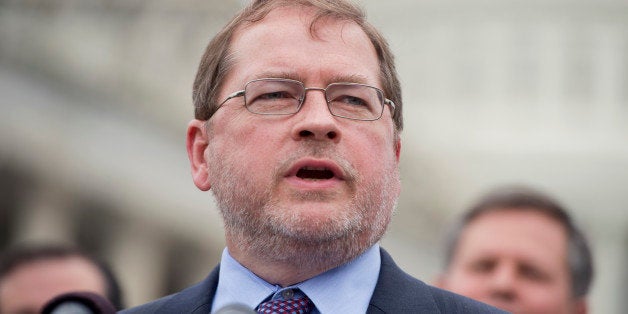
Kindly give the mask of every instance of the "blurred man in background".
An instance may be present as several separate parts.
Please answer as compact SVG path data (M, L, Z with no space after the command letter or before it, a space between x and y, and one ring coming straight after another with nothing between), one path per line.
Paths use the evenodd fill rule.
M511 186L498 189L486 195L466 212L450 232L446 249L445 270L438 280L437 285L448 290L485 302L514 313L587 313L587 296L593 275L592 257L586 239L563 208L554 200L546 195L528 188Z
M0 313L21 314L40 313L46 302L61 294L78 291L84 291L96 293L105 297L118 309L122 309L122 300L120 288L109 267L100 261L77 249L58 245L47 245L43 246L29 246L12 248L4 253L0 262Z

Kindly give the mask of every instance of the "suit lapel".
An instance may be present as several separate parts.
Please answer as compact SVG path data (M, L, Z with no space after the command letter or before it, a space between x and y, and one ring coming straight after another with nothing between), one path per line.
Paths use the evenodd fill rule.
M424 283L410 276L401 270L394 262L388 253L383 249L381 249L381 267L377 283L372 297L366 314L394 313L440 313L438 308L428 286Z
M163 307L159 309L159 313L210 313L213 300L217 288L219 271L220 265L218 265L202 282L186 289L177 294L173 295L169 301L165 303Z

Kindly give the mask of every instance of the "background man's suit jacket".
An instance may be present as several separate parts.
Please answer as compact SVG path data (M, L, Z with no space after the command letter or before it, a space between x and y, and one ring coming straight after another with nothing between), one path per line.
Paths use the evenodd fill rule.
M390 313L394 314L401 313L458 313L462 314L485 313L505 313L505 312L462 296L430 286L410 276L401 270L394 262L388 253L381 249L381 268L377 283L366 314ZM205 280L196 285L182 291L134 308L123 311L121 314L178 314L183 313L206 314L210 312L218 281L219 266L217 266Z

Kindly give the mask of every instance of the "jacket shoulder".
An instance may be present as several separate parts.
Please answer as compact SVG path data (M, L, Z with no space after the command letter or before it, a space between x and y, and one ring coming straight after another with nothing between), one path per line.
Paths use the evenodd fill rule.
M205 314L210 312L218 282L219 266L217 266L204 280L197 284L177 293L169 295L142 305L118 312L121 314L167 314L192 313L203 313Z
M482 313L506 313L498 309L471 299L429 285L413 277L406 273L398 267L388 253L382 249L381 252L381 268L377 284L369 305L367 313L371 314L382 313L463 313L467 314Z
M486 304L454 293L431 286L428 286L432 296L441 313L467 313L471 314L478 313L476 314L491 313L508 313Z
M142 305L120 311L119 314L143 314L156 313L160 313L160 309L172 299L176 294L171 295L167 296L161 298Z

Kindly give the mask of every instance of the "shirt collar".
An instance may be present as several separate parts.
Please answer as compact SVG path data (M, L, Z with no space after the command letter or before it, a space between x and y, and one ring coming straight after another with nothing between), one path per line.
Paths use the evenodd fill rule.
M370 248L353 260L349 262L303 282L297 286L313 301L320 313L366 313L370 300L376 285L379 274L381 259L379 249L379 245L376 244Z
M378 244L375 244L353 260L347 263L293 286L285 288L297 288L304 292L314 303L319 313L365 313L374 290L378 279L381 261ZM285 289L277 285L273 285L261 279L230 256L226 247L222 255L218 286L212 307L212 312L229 304L241 303L249 307L254 308L272 294Z
M226 247L222 254L219 273L219 279L217 288L212 307L212 312L222 308L227 305L237 303L243 304L253 309L267 297L272 293L278 290L278 286L272 285L257 276L234 259L229 253Z

